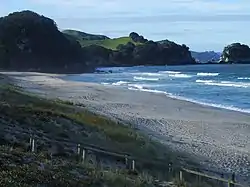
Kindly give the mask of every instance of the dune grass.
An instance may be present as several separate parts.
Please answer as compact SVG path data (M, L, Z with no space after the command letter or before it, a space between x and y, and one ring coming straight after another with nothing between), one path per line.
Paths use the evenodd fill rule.
M7 119L13 120L21 126L26 126L26 128L31 128L37 130L42 130L45 132L49 132L54 138L58 138L59 131L67 136L65 137L72 137L68 140L74 142L78 141L80 142L94 144L98 146L114 150L120 152L125 152L138 157L170 159L168 152L161 145L156 142L152 141L148 138L130 127L129 125L125 125L111 120L103 116L98 115L91 112L82 107L75 106L73 103L57 100L49 100L28 94L17 88L9 85L0 85L0 117L3 116ZM57 127L57 123L62 123L61 128ZM81 133L77 132L77 130L73 131L72 128L77 128ZM68 121L65 124L60 121Z
M106 186L115 187L119 186L142 187L152 186L152 180L148 180L149 177L142 175L137 176L129 174L128 172L121 170L104 170L101 168L95 168L89 165L77 163L76 161L58 157L54 157L52 160L48 160L46 153L41 152L39 153L33 153L27 152L20 147L12 148L8 146L0 146L0 158L1 162L0 181L0 186L9 187L21 187L44 186L51 186L69 187L67 186L96 187Z
M3 137L0 141L0 145L8 145L23 146L25 150L10 154L15 155L21 154L17 159L19 160L27 157L24 144L28 142L29 134L29 130L45 147L45 149L41 148L40 151L46 151L54 141L61 141L63 146L65 142L73 142L78 143L89 144L112 151L126 153L134 157L143 158L150 161L154 159L161 159L167 163L170 158L166 153L168 152L159 144L150 140L138 132L123 124L110 120L105 117L90 112L83 107L76 106L72 103L58 100L48 100L44 98L40 98L31 94L25 92L17 87L0 81L0 111L1 129L7 129L9 125L13 126L10 131L0 130L0 136ZM46 162L44 157L38 158L36 157L32 163L27 165L18 165L9 159L9 164L0 174L0 183L6 186L10 186L15 182L16 186L31 186L36 183L48 183L63 186L62 184L67 184L85 186L91 186L84 180L79 179L78 181L70 180L74 177L72 173L72 167L68 168L73 164L63 164L58 167L47 166L49 169L45 171L38 170L40 162ZM93 177L92 173L89 177L93 186L96 181L105 181L110 186L114 186L119 183L130 186L145 186L139 181L141 180L138 176L128 180L125 178L129 177L126 173L122 174L111 172L102 173L102 171L92 170L94 172L101 173L101 177ZM16 139L14 143L4 140L6 136ZM147 166L138 162L137 168L143 169ZM158 171L158 166L152 165L151 170ZM66 157L63 163L68 162ZM8 166L13 164L15 167ZM56 178L52 177L56 174Z
M29 128L37 138L44 139L44 143L55 140L60 142L64 141L95 145L95 146L115 152L127 153L135 158L138 158L138 163L136 159L136 168L140 175L133 176L123 171L118 172L110 171L108 172L86 167L72 162L66 157L56 159L56 163L61 163L55 167L47 162L45 155L41 152L37 155L31 154L26 152L20 148L10 152L4 146L0 147L0 164L5 162L4 169L0 173L0 186L13 186L13 181L18 186L35 186L35 184L52 184L55 186L101 186L98 184L106 184L111 187L119 185L135 187L144 186L155 186L151 184L148 185L147 177L143 176L144 171L150 173L149 177L151 176L162 174L164 179L167 179L168 163L171 162L177 167L180 162L179 158L183 156L168 149L164 146L148 138L128 125L115 122L105 117L91 112L82 107L77 106L70 102L58 100L50 100L38 97L25 92L21 89L6 82L1 80L0 74L0 119L3 127L14 124L9 132L8 136L15 135L27 142L30 134L23 133ZM30 157L32 162L24 165L20 164L20 160L30 160ZM39 169L40 163L44 163L47 169L43 170ZM79 177L79 173L84 173L84 179ZM6 142L0 139L0 144L6 144ZM4 137L4 135L0 130L0 137ZM46 152L47 149L40 149ZM20 141L17 145L21 145Z

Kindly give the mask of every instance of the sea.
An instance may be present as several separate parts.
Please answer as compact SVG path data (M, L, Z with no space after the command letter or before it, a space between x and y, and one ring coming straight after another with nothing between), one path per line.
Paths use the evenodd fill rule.
M75 75L68 75L65 79L76 81L90 82L133 90L145 92L150 92L158 94L160 93L170 97L210 106L247 113L250 113L250 65L241 65L237 64L223 65L217 64L215 65L165 66L147 66L125 67L119 67L97 68L95 73Z

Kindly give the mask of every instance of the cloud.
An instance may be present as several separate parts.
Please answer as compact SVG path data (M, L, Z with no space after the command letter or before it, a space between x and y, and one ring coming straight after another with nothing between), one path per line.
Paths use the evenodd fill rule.
M157 40L159 39L168 38L180 43L185 43L197 49L208 49L208 47L219 49L232 40L248 43L247 32L249 30L250 14L250 0L20 0L1 0L0 12L0 16L4 16L11 12L20 10L29 9L44 15L50 17L56 21L61 29L66 28L77 29L92 33L100 33L115 37L128 34L131 31L137 31L148 38ZM203 39L208 37L207 41Z
M0 14L17 10L26 9L30 9L54 18L90 18L97 17L95 18L114 17L122 17L133 16L140 17L164 15L168 14L185 15L198 15L203 14L207 15L218 14L249 14L250 0L178 0L155 0L151 1L147 0L23 0L20 2L13 0L1 0Z
M85 11L88 13L89 10L84 10L83 8L88 8L94 12L107 13L120 12L141 13L156 13L158 10L158 13L164 12L168 13L172 13L176 12L179 13L183 13L187 12L196 14L199 13L223 13L236 12L238 13L244 11L245 13L249 11L250 4L250 0L240 0L236 1L230 0L166 0L168 1L162 0L147 1L143 0L83 0L28 0L34 3L39 4L50 6L55 6L60 7L67 11L74 10L82 10L83 15Z

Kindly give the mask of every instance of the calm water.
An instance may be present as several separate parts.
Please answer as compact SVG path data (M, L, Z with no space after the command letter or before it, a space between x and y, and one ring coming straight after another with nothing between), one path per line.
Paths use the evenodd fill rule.
M78 81L91 82L114 86L134 90L139 90L148 92L163 93L176 98L190 101L212 106L250 113L250 65L202 65L198 66L174 66L170 67L164 66L151 66L147 67L141 66L138 67L100 68L99 69L106 71L112 70L112 73L100 73L76 75L67 76L66 78L71 80Z

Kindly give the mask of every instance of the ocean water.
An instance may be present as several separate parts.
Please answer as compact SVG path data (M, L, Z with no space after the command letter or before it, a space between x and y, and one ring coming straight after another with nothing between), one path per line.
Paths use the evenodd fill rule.
M250 113L250 65L238 65L235 64L231 65L207 65L185 66L146 66L128 67L96 68L108 73L99 73L75 75L70 75L64 78L71 80L97 83L105 85L110 85L127 89L147 92L162 93L174 98L185 100L205 105L243 112ZM112 74L108 72L112 70Z

